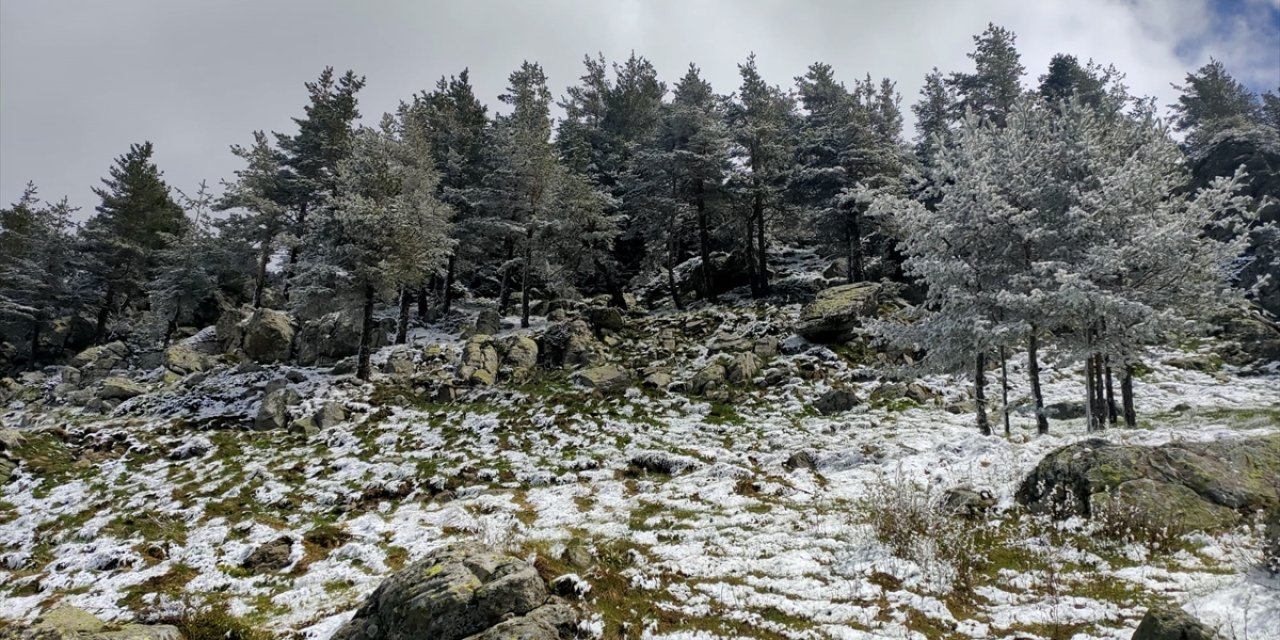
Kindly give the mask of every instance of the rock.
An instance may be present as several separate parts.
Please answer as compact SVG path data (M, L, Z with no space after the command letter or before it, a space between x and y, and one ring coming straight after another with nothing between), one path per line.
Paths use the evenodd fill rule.
M299 403L301 399L298 393L291 388L285 387L272 389L269 387L260 404L254 425L255 430L285 429L289 422L289 408Z
M527 336L515 336L507 341L504 359L506 366L510 368L512 380L526 381L537 367L539 351L537 342Z
M582 319L572 319L552 325L542 335L541 352L546 362L552 366L574 366L600 364L599 347L595 340L590 326Z
M76 607L65 604L60 604L39 617L35 626L42 628L56 629L62 632L95 632L103 630L106 626L104 622L92 614Z
M356 371L358 367L358 360L355 356L351 356L342 359L334 364L330 371L331 374L336 376L353 375Z
M1222 366L1222 359L1215 355L1205 354L1190 354L1184 356L1176 357L1165 360L1165 364L1178 368L1209 373L1220 370Z
M314 419L316 426L320 429L328 429L346 420L347 416L346 412L342 405L333 401L326 401L315 414Z
M290 564L293 541L288 536L283 536L271 542L258 546L242 561L241 566L254 573L258 573L281 570Z
M412 375L415 370L415 365L413 356L408 347L401 346L393 350L382 367L382 372L395 377L407 377Z
M794 452L783 464L784 468L790 471L801 469L815 470L817 465L817 458L812 452L805 450Z
M607 364L578 371L571 378L574 383L585 387L602 391L617 391L625 388L631 383L632 375L628 369L616 364Z
M551 593L568 598L580 598L588 594L591 589L591 584L576 574L563 574L548 583Z
M499 368L499 360L492 336L488 335L477 335L470 338L464 346L463 353L458 372L458 376L467 383L486 386L494 384Z
M1215 640L1216 634L1211 628L1197 620L1180 608L1161 605L1148 609L1133 635L1131 640Z
M1264 532L1263 566L1273 574L1280 574L1280 507L1274 507L1267 512L1263 522Z
M695 375L689 382L688 389L692 394L704 395L721 387L725 382L728 374L725 366L721 364L715 363L705 367Z
M824 393L813 402L814 409L823 415L833 415L849 411L861 402L851 389L836 388Z
M755 342L752 346L752 351L762 360L778 356L780 349L779 341L775 338L763 338Z
M317 434L320 430L313 416L307 416L293 420L288 427L288 432L309 436Z
M1084 403L1079 401L1064 401L1046 405L1044 409L1046 417L1051 420L1066 420L1079 419L1085 417L1086 413L1086 408Z
M167 457L171 460L178 461L187 460L203 456L213 450L214 446L208 439L201 437L198 437L185 441L172 449Z
M760 370L761 366L761 359L753 352L738 353L731 362L727 370L727 378L730 382L739 384L748 382L755 377Z
M816 299L802 309L794 332L810 341L830 343L846 341L853 337L860 326L862 319L878 315L883 287L876 283L858 283L829 288L819 292Z
M1141 478L1124 482L1108 492L1100 492L1092 495L1090 504L1092 516L1108 519L1120 525L1141 529L1156 528L1166 524L1180 531L1219 531L1234 525L1239 519L1239 515L1232 509L1202 499L1196 492L1184 485L1171 482L1156 481L1149 478Z
M295 342L295 358L298 363L306 366L336 364L346 358L357 355L361 336L361 319L358 314L345 311L335 311L304 323L298 332ZM385 326L374 327L371 339L371 349L378 349L386 345L388 332ZM351 371L355 371L354 362Z
M166 368L180 374L188 374L206 370L216 362L214 358L200 352L193 346L184 341L172 345L164 351L164 361Z
M215 325L215 332L216 338L221 345L224 352L233 353L240 350L243 344L245 331L253 312L252 307L227 307L219 316Z
M585 547L577 543L569 543L561 554L561 559L571 566L580 569L587 569L591 567L595 564L595 558L591 552Z
M1126 505L1142 505L1155 518L1176 516L1179 522L1185 521L1192 527L1216 528L1236 519L1221 508L1246 514L1280 505L1280 435L1246 438L1232 438L1201 443L1174 442L1156 447L1114 444L1096 438L1069 445L1048 454L1027 477L1016 492L1017 501L1038 511L1049 511L1059 515L1092 515L1096 498L1103 494L1102 503L1113 511Z
M673 381L672 377L669 373L662 371L655 371L647 374L642 383L645 387L663 390L669 388Z
M577 617L557 603L549 604L546 586L533 565L523 560L500 554L474 542L448 545L386 579L356 612L353 618L336 632L332 640L415 640L421 638L441 640L526 638L530 640L560 640L559 623L567 624Z
M145 385L123 377L115 376L104 379L102 385L97 394L98 398L104 400L122 400L132 398L144 394L147 390Z
M112 370L122 366L129 353L127 346L122 341L116 341L107 344L91 347L77 354L71 361L71 365L81 372L82 376L86 379L91 380L100 378L109 374Z
M625 326L625 321L620 310L615 307L589 307L584 310L584 314L591 325L598 332L614 332L622 330Z
M295 332L292 318L285 312L261 308L256 310L247 322L244 333L242 349L249 358L258 363L288 362L293 352L293 343Z
M470 636L465 640L568 640L580 637L577 626L579 617L575 609L565 604L553 602L538 608L524 616L504 621L476 635Z
M966 517L975 517L995 507L998 502L990 491L984 489L980 490L967 486L961 486L948 489L943 493L941 506L949 512Z
M699 463L694 459L685 456L681 456L662 451L645 451L632 456L629 462L630 468L636 471L647 473L653 473L665 475L675 475L683 471L697 467Z
M501 316L496 310L490 309L485 309L480 311L472 328L471 335L495 335L502 330L501 321Z
M25 436L20 432L14 429L5 428L0 430L0 451L11 451L21 446L25 441Z

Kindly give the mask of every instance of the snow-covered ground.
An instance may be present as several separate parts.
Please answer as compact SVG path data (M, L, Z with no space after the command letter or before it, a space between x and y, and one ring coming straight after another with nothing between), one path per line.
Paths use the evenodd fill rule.
M557 556L569 545L586 546L600 561L582 577L626 589L595 588L601 628L630 637L684 639L724 637L799 638L1062 637L1127 639L1149 603L1170 598L1240 639L1280 637L1280 583L1249 568L1256 561L1257 533L1247 526L1224 536L1193 534L1165 554L1140 545L1096 541L1086 521L1054 523L1016 512L1013 496L1019 482L1048 452L1084 437L1082 421L1055 421L1050 436L1036 437L1030 419L1015 413L1012 438L979 436L969 414L944 410L967 396L963 382L940 376L921 380L945 399L929 406L869 403L832 418L815 414L809 403L837 379L856 379L853 368L822 350L780 359L802 367L815 362L826 373L745 394L729 405L637 388L602 398L557 383L493 394L463 404L370 403L373 387L338 382L312 369L295 376L308 406L335 399L352 409L352 420L317 434L231 430L192 431L178 416L214 415L235 403L193 408L180 402L126 405L111 418L47 414L33 417L36 426L59 423L87 455L59 466L55 443L42 473L23 465L16 480L0 488L0 618L28 619L60 600L110 619L157 613L205 598L226 599L234 612L278 631L325 639L391 571L454 539L478 538L518 553ZM1238 437L1280 431L1280 377L1204 373L1156 364L1134 384L1143 429L1108 431L1108 440L1145 444ZM888 490L938 494L959 484L988 489L1000 502L994 516L967 526L984 528L999 545L974 551L990 557L975 588L959 595L948 563L893 554L868 524L868 502ZM252 550L285 534L294 540L288 568L256 575L240 566ZM1047 401L1076 401L1082 394L1079 371L1050 367L1044 373ZM671 476L638 472L628 461L648 451L677 457L686 467ZM203 384L235 389L281 372L219 373ZM800 450L810 452L817 468L788 470L783 462ZM1013 400L1026 396L1021 362L1011 362ZM851 382L866 399L880 382Z

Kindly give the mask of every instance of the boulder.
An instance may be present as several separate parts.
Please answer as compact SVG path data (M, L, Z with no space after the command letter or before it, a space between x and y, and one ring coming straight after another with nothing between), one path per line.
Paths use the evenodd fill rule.
M115 376L104 379L96 396L101 400L122 400L132 398L144 394L147 390L145 385L123 377Z
M1217 636L1213 630L1180 608L1162 605L1149 608L1133 635L1131 640L1215 640Z
M1237 513L1248 514L1280 505L1280 434L1248 438L1232 438L1201 443L1173 442L1156 447L1115 444L1096 438L1065 446L1047 455L1021 484L1015 496L1019 502L1039 511L1047 511L1060 515L1092 515L1098 505L1112 510L1140 505L1157 518L1175 518L1193 528L1214 529L1235 521Z
M306 366L335 364L346 358L357 355L359 348L361 328L361 319L358 314L345 311L335 311L303 323L296 336L294 357L298 363ZM371 338L371 349L378 349L388 344L388 328L384 323L374 327ZM395 323L390 318L387 322Z
M415 640L429 637L435 640L495 639L558 640L570 638L577 619L573 610L549 597L546 585L533 565L524 560L504 555L472 541L442 547L384 581L356 612L353 618L335 633L332 640Z
M37 617L31 624L11 623L0 628L0 640L183 640L184 636L177 627L171 625L123 624L108 624L87 611L65 604L61 604Z
M484 309L479 312L470 334L471 336L478 335L495 335L501 331L501 316L495 309Z
M602 349L595 340L590 326L584 320L575 318L551 325L542 335L540 352L545 362L554 367L566 366L570 367L591 364L600 364L601 359L599 353Z
M833 415L848 411L861 403L852 390L838 388L826 391L813 402L813 408L823 415Z
M476 385L491 385L495 382L499 367L499 357L491 335L477 335L470 338L464 346L458 373L459 378L468 383Z
M615 307L589 307L584 310L584 314L591 325L598 332L614 332L622 330L625 326L625 321L620 310Z
M407 377L412 375L415 370L415 366L413 355L408 348L403 345L394 349L388 356L386 361L382 367L382 372L394 377Z
M663 451L645 451L632 456L629 462L629 467L633 470L645 473L652 473L666 475L675 475L683 471L695 468L699 465L698 461L692 458L673 454Z
M289 565L292 551L293 540L285 535L267 543L256 547L241 563L241 567L255 573L260 573L281 570Z
M578 371L571 378L574 383L585 387L606 392L624 389L630 384L632 377L630 370L616 364L607 364Z
M245 330L254 310L249 306L225 308L219 316L215 324L215 335L223 350L228 353L233 353L240 350L243 344Z
M537 342L527 336L514 336L507 341L504 359L505 365L511 369L513 378L522 380L528 377L537 366L538 362L539 350Z
M760 358L753 352L750 351L737 354L730 363L727 370L727 378L730 382L738 384L748 382L754 378L759 372L762 364Z
M216 358L201 352L197 346L187 341L182 341L169 346L164 353L164 361L166 368L176 373L184 375L203 371L212 367L216 362Z
M789 471L793 471L799 469L815 470L817 466L817 458L811 451L805 450L794 452L783 464L784 468Z
M293 353L293 342L295 334L292 318L285 312L269 309L261 308L256 310L246 323L244 334L242 348L247 357L258 363L287 362Z
M301 399L298 393L290 387L268 389L261 401L254 425L255 430L285 429L289 422L289 408L299 403Z
M990 491L983 489L977 489L967 486L961 486L948 489L942 494L942 508L956 515L967 517L975 517L995 507L998 502Z
M721 364L715 363L705 367L693 376L688 385L688 391L695 394L704 395L723 386L727 378L728 373L725 366Z
M794 332L813 342L831 343L844 342L854 337L864 318L878 315L884 286L877 283L857 283L829 288L819 292L815 300L802 309Z
M76 355L71 361L71 365L81 372L82 376L89 380L101 378L122 365L129 354L127 346L122 341L115 341L107 344L90 347Z
M347 417L346 412L342 405L337 402L331 401L326 401L321 407L314 416L315 425L320 429L326 429L334 426L346 420Z
M654 371L646 375L642 383L645 387L662 390L669 388L673 381L672 375L664 371Z

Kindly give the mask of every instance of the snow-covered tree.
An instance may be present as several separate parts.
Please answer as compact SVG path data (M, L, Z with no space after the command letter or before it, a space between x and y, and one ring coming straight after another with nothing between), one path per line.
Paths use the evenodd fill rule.
M70 267L73 248L73 227L70 217L74 210L65 199L57 203L43 203L38 198L35 184L28 183L20 199L8 208L0 209L0 322L29 329L29 362L35 363L39 361L42 330L49 322L63 314L75 302L69 289Z
M254 308L261 306L268 275L268 265L278 247L277 240L289 227L288 209L283 205L285 183L280 162L280 155L270 144L264 132L258 130L254 135L254 143L251 147L231 146L232 153L243 160L246 166L236 171L237 180L224 184L225 191L218 205L219 209L242 209L249 215L244 221L248 232L246 240L256 246L257 259L251 301Z
M361 127L354 132L350 156L338 163L336 196L314 216L308 243L315 251L303 263L307 272L335 272L337 280L358 293L363 301L357 376L364 380L369 377L375 302L404 297L405 291L420 286L429 272L444 267L452 244L448 234L451 209L436 198L438 176L431 158L427 134L411 120L398 120L386 114L378 128ZM331 278L311 278L311 282L326 282Z
M958 117L969 111L1000 126L1004 124L1006 115L1023 92L1021 77L1026 73L1016 46L1016 34L995 24L990 24L983 33L974 37L975 50L967 55L976 65L973 73L952 73L945 82L956 92L958 99L955 105Z
M158 253L155 274L146 285L151 317L161 336L162 345L167 346L175 330L193 317L196 307L212 295L217 288L217 264L207 258L204 252L211 243L213 237L209 216L214 199L203 180L196 194L189 197L179 191L179 198L189 218L184 234Z

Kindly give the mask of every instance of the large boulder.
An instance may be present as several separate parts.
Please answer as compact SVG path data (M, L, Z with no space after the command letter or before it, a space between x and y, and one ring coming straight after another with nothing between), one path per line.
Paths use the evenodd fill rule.
M575 373L572 378L573 382L582 386L601 391L617 391L625 388L630 384L632 377L631 372L626 368L616 364L608 364L582 370Z
M242 347L246 328L250 319L253 315L253 309L247 306L242 307L228 307L222 311L215 324L215 335L223 350L228 353L238 352Z
M525 380L532 374L538 363L539 349L536 341L526 336L514 336L506 341L505 348L504 363L510 370L511 379L521 381Z
M847 341L855 335L864 318L877 316L882 300L883 286L877 283L856 283L829 288L819 292L815 300L802 309L795 330L797 334L814 342L834 343Z
M96 397L105 400L123 400L135 397L146 393L147 389L145 385L123 377L115 376L104 379Z
M31 623L9 623L0 628L0 640L181 640L185 637L178 628L172 625L116 624L110 625L87 611L65 604L61 604L43 613Z
M294 357L298 364L306 366L331 365L345 358L356 355L359 349L361 326L361 319L358 314L344 311L335 311L303 323L296 336ZM381 323L373 330L371 338L371 349L376 350L388 344L388 327Z
M76 355L71 361L71 365L80 371L85 380L92 380L108 375L112 370L122 366L129 353L128 347L122 341L116 341L107 344L90 347Z
M292 355L295 332L292 319L286 312L262 308L255 311L245 326L242 348L247 357L258 363L287 362Z
M203 371L212 367L217 363L216 355L220 349L219 341L216 335L216 328L213 332L207 329L189 338L173 344L164 351L164 360L166 368L180 374L188 374Z
M255 430L261 431L285 428L289 422L289 409L301 401L300 395L290 387L285 386L269 390L264 396L259 406L254 425Z
M497 310L487 308L480 311L477 316L473 327L469 333L468 337L475 335L495 335L501 331L502 327L501 322L502 318Z
M549 596L546 585L533 565L523 560L501 554L476 543L460 543L441 548L384 581L357 611L352 619L335 633L332 640L416 640L422 638L445 640L516 638L527 640L559 640L571 638L576 619L571 608Z
M544 360L551 366L558 367L564 366L568 367L598 364L602 362L603 347L595 339L590 325L582 319L576 318L552 325L544 332L540 350Z
M1235 521L1237 517L1280 505L1280 434L1260 437L1227 439L1202 443L1174 442L1156 447L1115 444L1096 438L1066 446L1048 454L1022 483L1016 494L1017 500L1033 509L1063 515L1093 515L1095 511L1142 507L1151 517L1184 523L1190 528L1214 529Z
M597 332L610 332L623 330L625 322L621 312L617 307L587 307L584 312L590 324L594 327Z
M1132 636L1132 640L1214 640L1218 637L1212 629L1180 608L1160 605L1149 608Z
M495 346L493 337L489 335L477 335L470 338L464 346L462 357L458 371L458 377L469 383L477 385L491 385L495 382L499 367L499 357Z

